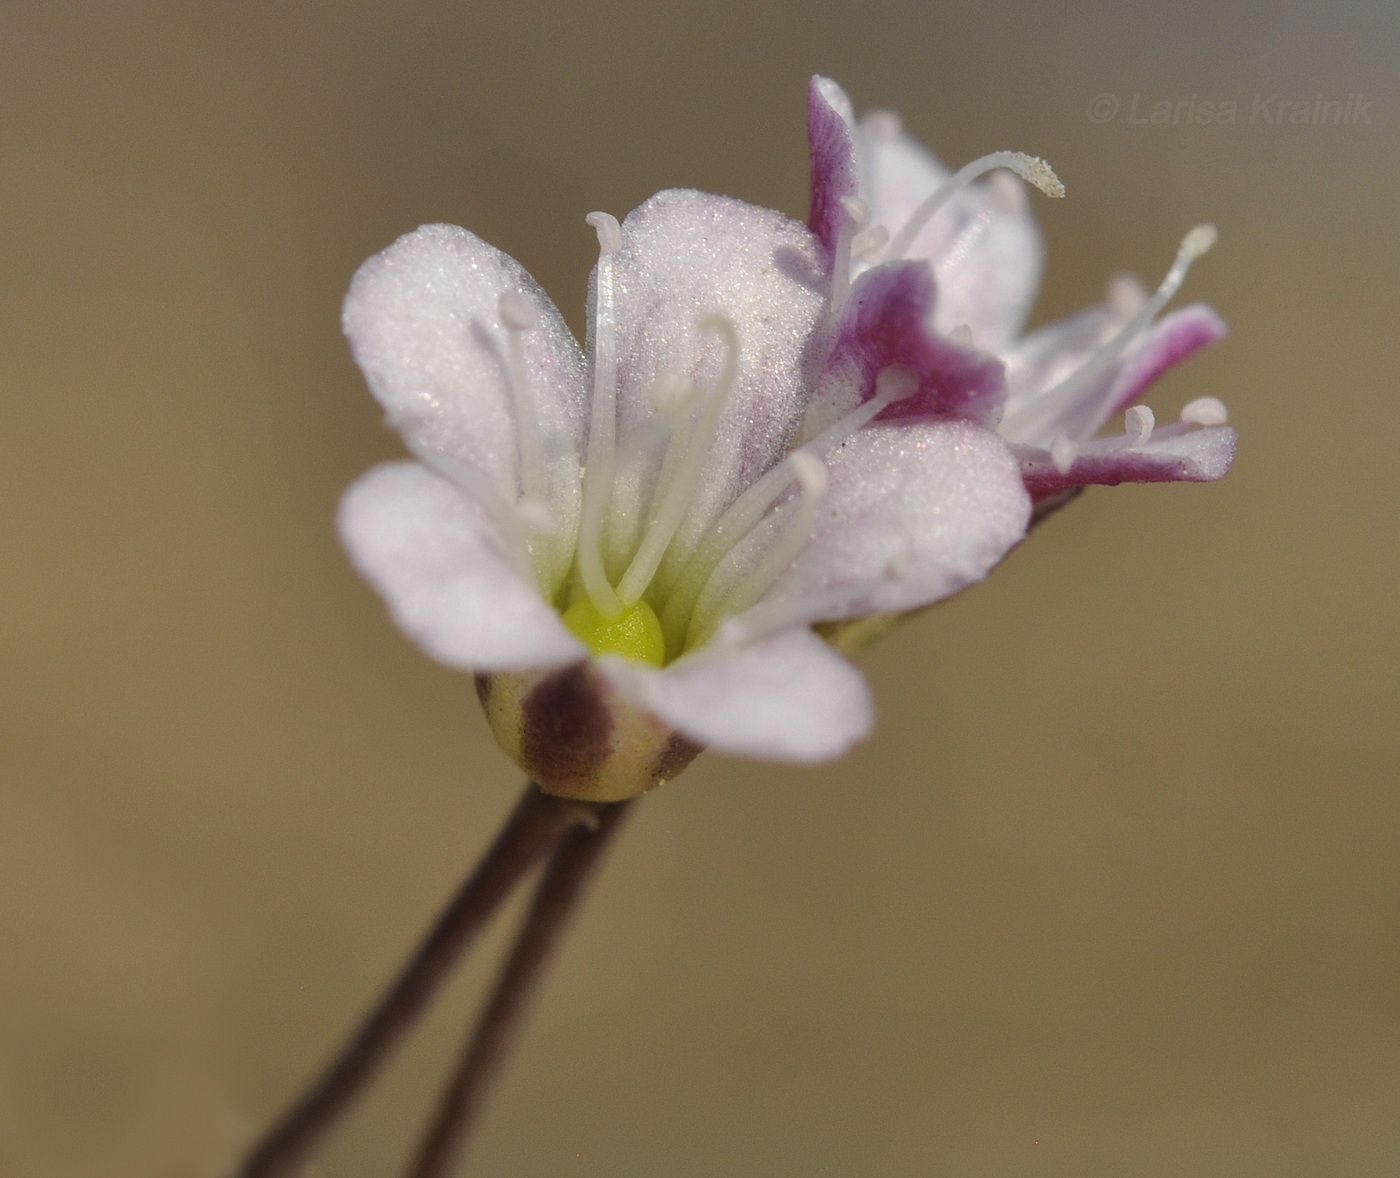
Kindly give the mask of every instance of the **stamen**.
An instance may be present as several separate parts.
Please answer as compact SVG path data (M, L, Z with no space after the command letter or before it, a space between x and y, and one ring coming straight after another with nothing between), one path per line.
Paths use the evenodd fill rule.
M916 393L920 384L915 373L903 365L892 365L877 375L875 395L816 436L749 486L706 532L672 588L662 619L669 638L679 641L702 592L720 561L762 518L799 474L798 467L808 458L815 461L856 433L892 404ZM791 460L800 456L796 466Z
M1182 408L1179 419L1184 423L1205 426L1216 426L1226 424L1228 420L1228 412L1224 403L1215 397L1205 396L1193 400Z
M706 458L718 427L723 408L736 382L738 373L739 343L734 325L728 318L713 314L701 321L699 329L720 335L728 352L721 375L702 402L698 420L688 432L681 430L679 421L662 466L653 498L653 508L645 536L618 586L618 597L624 605L631 605L640 599L650 584L700 482Z
M716 615L721 607L724 615L732 617L745 611L763 596L809 541L821 498L829 484L826 466L813 455L799 450L788 456L785 463L800 485L800 502L795 516L786 522L780 534L757 565L746 574L735 588L724 594L721 602L714 601L714 585L708 582L697 604L687 638L687 645L696 645L710 635L719 619Z
M604 517L614 482L616 419L617 351L613 259L622 246L619 222L607 213L594 212L585 219L597 232L600 250L595 282L594 335L594 384L592 410L583 485L577 563L584 590L601 616L610 621L620 616L624 608L608 580L602 559L601 544Z
M866 263L879 254L889 241L890 233L883 225L877 225L859 232L852 240L851 249L852 262Z
M870 215L869 205L854 196L844 196L840 202L846 215L840 228L834 253L830 302L830 312L833 317L841 310L849 293L851 277L853 240L868 223Z
M548 500L547 470L543 441L524 351L524 335L538 324L537 311L529 299L520 291L511 290L501 293L499 301L500 319L507 332L509 374L519 441L522 494L527 501L543 504Z
M1061 475L1067 475L1071 469L1078 455L1078 447L1063 434L1059 433L1052 442L1049 449L1053 464Z
M972 348L974 344L971 326L967 324L959 324L950 331L949 337L952 342L963 348Z
M1181 286L1193 261L1209 250L1218 238L1214 225L1197 225L1183 239L1173 264L1157 290L1111 340L1057 385L1034 397L1021 409L1004 420L999 430L1010 441L1028 441L1045 431L1106 373L1130 345L1148 326ZM1086 432L1091 433L1096 426L1091 426Z
M1007 168L1048 196L1057 198L1064 196L1064 187L1049 165L1042 159L1018 152L1007 151L989 154L968 164L943 184L919 206L892 240L883 260L891 261L903 258L915 239L939 209L956 194L979 176L999 168Z
M1129 447L1136 448L1145 445L1151 438L1155 425L1155 416L1150 408L1144 405L1137 405L1128 409L1125 414L1125 434L1130 436Z

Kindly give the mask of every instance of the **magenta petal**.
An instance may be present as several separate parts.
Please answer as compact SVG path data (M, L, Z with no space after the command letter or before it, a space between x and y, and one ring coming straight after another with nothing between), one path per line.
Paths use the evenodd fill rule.
M817 236L829 258L834 252L847 215L841 203L843 197L855 197L858 193L857 160L851 106L847 97L836 83L820 76L813 76L809 87L808 108L808 135L811 164L809 229Z
M1212 308L1203 304L1193 304L1167 315L1144 335L1115 380L1106 417L1121 412L1140 398L1150 385L1167 371L1201 349L1222 340L1229 333L1226 324Z
M1178 424L1158 429L1146 444L1130 447L1123 436L1089 441L1066 471L1058 470L1049 451L1029 445L1012 445L1012 449L1020 461L1023 482L1034 503L1068 490L1089 485L1117 485L1122 483L1197 482L1215 481L1227 473L1233 460L1237 439L1236 431L1229 426L1196 427Z
M961 346L935 332L931 322L936 290L929 265L919 260L887 264L866 272L855 283L823 375L848 374L856 376L860 402L874 395L877 375L892 365L904 365L919 378L918 392L886 408L878 420L883 421L958 417L987 425L995 416L1005 396L1004 368L1000 361L987 353Z

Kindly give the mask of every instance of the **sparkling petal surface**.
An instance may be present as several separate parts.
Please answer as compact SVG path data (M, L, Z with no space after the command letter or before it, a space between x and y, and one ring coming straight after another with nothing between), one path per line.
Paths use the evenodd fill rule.
M743 621L762 628L766 615L801 624L919 608L977 582L1024 536L1031 508L1015 458L995 433L966 422L944 422L867 429L827 456L828 485L810 538L789 569Z
M627 217L622 226L622 248L615 258L620 445L643 432L654 415L650 394L658 378L669 371L690 378L703 390L718 382L726 352L720 339L699 329L704 317L720 312L735 325L740 349L739 371L706 462L706 475L678 532L682 544L699 533L737 493L783 454L809 397L803 371L804 351L824 304L817 288L822 267L816 239L804 226L776 212L731 199L689 190L668 190L654 196Z
M1176 424L1157 429L1146 443L1136 447L1126 435L1095 439L1084 445L1067 471L1058 470L1048 450L1022 444L1011 447L1019 459L1026 488L1036 502L1070 488L1092 485L1183 481L1210 482L1225 476L1233 460L1237 439L1236 430L1227 426L1198 427Z
M624 696L697 742L729 754L801 762L823 762L840 756L868 734L873 723L873 706L861 672L807 630L788 630L735 649L708 649L659 671L610 656L599 660L600 669Z
M538 316L538 325L524 335L524 348L531 389L554 478L550 498L562 528L572 528L577 490L577 458L585 427L586 394L582 354L556 308L519 263L466 230L454 226L428 225L408 234L365 263L355 275L344 306L343 324L355 358L390 421L416 455L451 477L463 467L478 473L508 503L518 496L519 443L508 366L507 334L500 320L500 296L509 290L523 296Z
M489 514L463 491L416 462L379 465L355 482L343 497L338 516L339 533L358 571L383 595L397 624L430 656L448 665L475 671L515 670L567 664L587 654L581 644L564 628L559 616L542 598L529 577L518 570Z

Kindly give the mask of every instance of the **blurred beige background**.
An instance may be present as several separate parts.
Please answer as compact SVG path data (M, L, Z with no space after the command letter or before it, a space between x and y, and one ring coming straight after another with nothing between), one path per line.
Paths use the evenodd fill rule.
M1044 528L985 584L921 620L865 660L881 709L876 736L844 762L815 772L707 758L646 802L619 845L490 1112L470 1172L579 1178L1265 1176L1400 1175L1400 794L1397 790L1396 467L1400 9L1391 4L1080 4L1065 10L974 3L712 4L78 2L0 4L0 370L4 649L0 818L0 1174L196 1178L286 1101L363 1007L512 803L518 775L492 745L466 679L432 665L401 639L339 551L330 523L340 490L371 462L399 453L347 356L337 317L347 279L365 257L425 220L460 222L524 261L579 327L594 208L622 214L659 187L694 186L805 214L804 83L818 69L841 80L860 107L886 106L953 163L1005 146L1045 154L1068 183L1069 200L1037 203L1050 253L1038 322L1091 302L1120 267L1157 281L1187 227L1213 218L1223 237L1187 286L1228 318L1235 336L1152 394L1160 415L1205 392L1225 398L1244 437L1236 470L1222 485L1095 490ZM321 1161L328 1178L394 1174L486 975L479 961ZM1254 95L1306 100L1363 95L1370 123L1303 128L1247 121ZM1240 100L1236 126L1131 124L1138 102ZM1107 123L1088 114L1103 93L1121 104Z

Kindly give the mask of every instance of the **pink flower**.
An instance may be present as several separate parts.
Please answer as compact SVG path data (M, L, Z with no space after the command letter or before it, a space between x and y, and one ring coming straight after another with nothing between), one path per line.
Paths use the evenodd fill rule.
M1158 375L1227 332L1211 308L1197 304L1157 318L1184 278L1190 263L1214 243L1214 228L1199 226L1188 234L1166 279L1151 297L1129 278L1112 282L1106 302L1026 336L1020 335L1039 281L1043 251L1023 187L1004 170L978 181L994 169L1010 169L1055 197L1064 193L1049 167L1033 158L1008 151L982 158L953 176L883 111L856 122L847 96L829 79L814 78L809 92L809 135L812 157L812 211L809 224L822 243L834 291L846 290L847 310L840 331L847 352L871 352L865 363L875 365L956 344L1004 364L1004 389L988 380L961 405L945 398L938 409L992 425L1012 445L1031 496L1039 507L1089 483L1217 480L1230 467L1236 440L1220 401L1203 397L1186 406L1179 422L1158 428L1150 409L1135 404ZM1124 433L1098 437L1108 419L1127 410Z
M1155 319L1214 231L1194 230L1163 287L1152 297L1120 282L1106 305L1021 339L1041 254L1022 188L1004 175L972 184L979 173L1007 166L1054 195L1059 183L1040 160L1000 152L951 177L884 114L857 124L839 87L819 77L809 94L813 205L808 227L740 201L691 191L660 192L624 220L591 214L601 249L589 293L589 348L580 350L555 307L517 263L463 229L433 224L406 235L360 268L345 302L344 327L371 389L416 460L372 469L346 492L338 522L349 553L409 637L439 662L471 671L497 741L547 791L596 801L628 798L678 773L701 748L807 763L837 757L870 730L873 709L861 674L840 655L902 617L981 579L1024 534L1032 513L1089 482L1219 478L1235 443L1218 402L1202 399L1160 431L1145 408L1131 408L1124 436L1094 437L1164 369L1225 331L1213 312L1198 306Z

